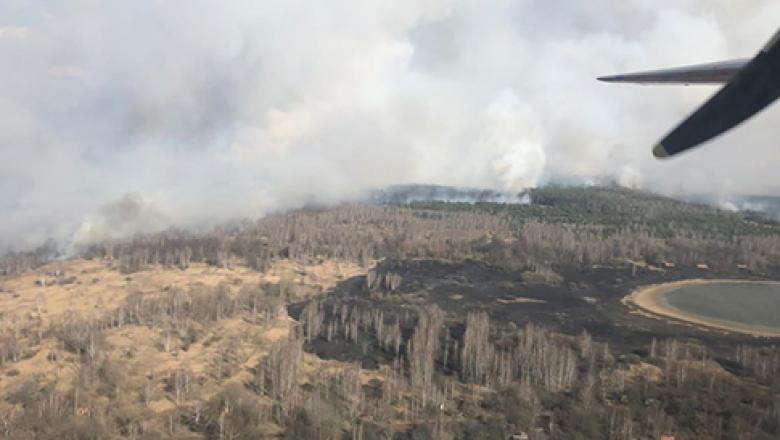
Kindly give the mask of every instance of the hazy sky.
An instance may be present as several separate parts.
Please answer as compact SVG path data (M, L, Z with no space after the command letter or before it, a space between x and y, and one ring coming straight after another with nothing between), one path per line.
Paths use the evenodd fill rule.
M367 188L397 183L424 182L517 190L562 177L612 176L624 183L663 192L780 193L780 152L776 129L780 111L777 105L733 132L702 148L671 161L659 162L650 156L650 146L716 89L709 87L648 87L602 84L593 78L603 74L751 56L772 36L780 22L780 3L776 0L534 0L414 1L334 0L330 1L256 0L1 0L0 11L0 247L32 245L47 237L81 240L177 225L195 227L237 217L256 217L269 210L296 206L310 200L335 201L353 197Z

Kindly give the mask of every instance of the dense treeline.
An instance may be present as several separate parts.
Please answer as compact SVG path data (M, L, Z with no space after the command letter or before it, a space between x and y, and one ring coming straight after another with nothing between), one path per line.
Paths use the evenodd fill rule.
M739 263L757 271L780 261L780 226L777 222L752 212L729 212L706 205L683 202L649 193L613 187L546 187L529 191L530 204L418 202L407 205L414 209L450 212L486 212L509 218L518 229L521 241L531 234L542 247L549 243L554 247L544 257L554 263L603 263L616 259L625 258L659 264L664 261L687 265L703 262L721 269L730 269ZM518 254L527 253L528 246L517 249ZM530 231L525 226L533 225Z
M94 243L81 249L84 256L113 258L121 271L130 273L152 265L186 268L194 261L224 267L241 261L258 270L265 270L275 259L320 257L344 259L362 263L381 258L402 258L480 259L539 271L560 264L575 265L608 264L627 259L657 264L667 261L680 265L703 263L722 270L733 270L737 265L759 271L780 261L780 226L771 222L756 222L751 215L719 210L709 206L687 203L651 194L616 188L568 188L549 187L530 191L530 204L417 202L404 206L343 205L329 208L310 208L270 215L255 221L202 233L173 230L155 234L140 235L128 240ZM0 272L11 274L37 267L54 254L51 243L33 252L10 255L0 260Z
M616 187L571 187L550 186L528 190L529 204L483 203L416 202L409 205L417 208L456 211L484 211L509 213L512 217L522 219L536 219L551 223L602 225L611 231L629 226L640 226L653 236L670 237L682 231L690 231L706 237L727 236L744 234L775 235L780 232L780 224L753 211L743 212L733 212L721 210L710 205L686 202L646 192Z
M259 270L264 270L274 259L287 258L294 259L316 257L343 259L365 263L372 259L388 257L407 258L464 258L486 253L475 248L474 244L482 238L495 235L507 240L514 234L507 219L484 213L450 213L420 212L402 208L355 205L345 205L334 208L307 209L280 214L270 215L232 230L217 230L203 235L174 230L156 234L138 236L129 241L106 242L90 246L83 251L86 257L107 257L116 260L120 271L131 272L156 264L185 268L192 262L203 262L219 266L228 266L234 257Z
M474 203L414 203L407 208L348 205L328 209L304 210L270 216L230 232L220 231L196 237L177 232L138 238L128 243L102 245L91 251L117 258L124 269L130 272L146 264L160 263L184 266L190 261L203 261L224 266L232 256L240 258L253 267L263 270L273 258L324 256L360 261L376 258L475 258L498 262L511 260L512 264L534 269L557 264L603 264L625 259L655 263L670 261L680 265L691 265L703 262L721 269L732 269L739 264L758 271L780 260L780 226L755 222L741 214L722 211L708 206L687 203L646 193L614 188L548 188L531 191L531 204Z
M761 270L780 261L780 228L772 225L757 224L732 213L646 194L615 189L552 189L533 191L533 203L527 205L485 204L466 205L441 203L417 204L407 207L344 205L332 208L306 209L268 216L232 229L196 234L174 230L158 234L140 236L128 241L99 243L84 250L84 255L114 258L121 271L130 272L155 264L185 268L192 262L204 262L219 266L229 266L236 258L259 270L265 270L274 259L323 257L344 259L363 263L378 258L429 258L454 259L472 258L534 270L544 270L555 265L577 265L608 264L627 259L657 264L667 261L688 266L703 263L720 270L734 270L738 265L751 270Z

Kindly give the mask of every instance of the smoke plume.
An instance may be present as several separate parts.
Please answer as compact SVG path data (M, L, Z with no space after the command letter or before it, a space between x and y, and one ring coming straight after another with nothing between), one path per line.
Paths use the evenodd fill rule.
M582 2L551 0L430 0L240 1L194 0L104 2L92 0L6 0L0 4L0 210L0 248L32 246L50 237L83 241L172 226L201 227L312 202L328 203L360 197L368 188L414 182L490 188L511 193L558 179L608 176L624 184L669 193L771 193L780 187L774 120L779 116L777 108L770 109L746 125L703 148L668 162L656 162L648 152L655 141L715 90L709 87L640 87L600 84L594 78L602 74L750 56L772 35L780 19L780 3L773 0L738 2L727 0L597 0Z

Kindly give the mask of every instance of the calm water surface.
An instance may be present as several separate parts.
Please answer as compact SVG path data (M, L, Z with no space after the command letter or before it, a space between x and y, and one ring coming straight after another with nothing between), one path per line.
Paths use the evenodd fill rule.
M752 326L780 329L780 284L766 283L745 283L718 283L682 286L668 292L664 296L664 302L670 307L689 314Z

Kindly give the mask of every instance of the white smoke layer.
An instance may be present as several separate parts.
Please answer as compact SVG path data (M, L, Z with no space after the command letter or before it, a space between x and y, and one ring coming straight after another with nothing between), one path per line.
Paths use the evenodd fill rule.
M393 0L277 1L155 0L107 2L92 0L0 1L0 248L32 246L49 237L85 241L177 226L206 226L311 202L336 202L357 197L369 188L412 182L491 188L514 192L560 178L586 179L609 175L622 184L670 193L773 193L780 187L774 121L779 115L776 107L706 147L669 162L656 162L648 152L656 140L715 90L709 87L665 88L608 85L594 81L597 75L750 56L766 42L780 21L780 1L735 2L730 0L596 0L585 2L549 0Z

